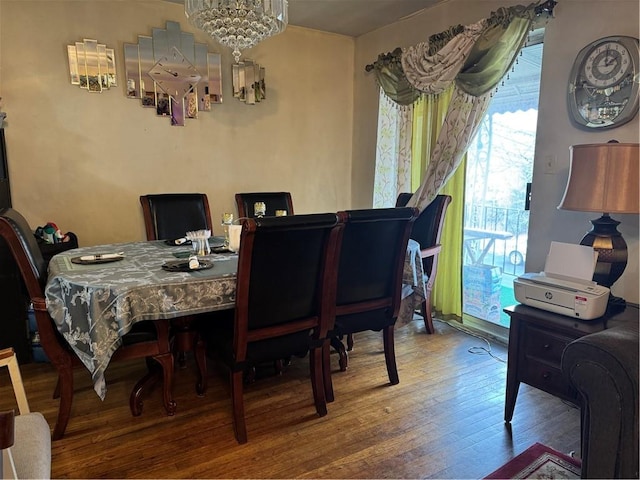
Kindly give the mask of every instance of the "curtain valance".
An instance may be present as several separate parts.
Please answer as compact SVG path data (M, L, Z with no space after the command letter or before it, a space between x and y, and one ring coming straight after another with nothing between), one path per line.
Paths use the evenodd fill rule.
M431 36L427 42L403 49L397 48L392 52L379 55L377 61L366 67L367 71L373 71L378 83L388 97L399 105L410 105L423 94L437 94L443 91L455 81L457 87L469 95L480 96L495 88L511 66L523 45L535 19L543 13L551 14L556 0L549 0L524 6L520 5L500 8L489 17L469 26L455 26L444 32Z

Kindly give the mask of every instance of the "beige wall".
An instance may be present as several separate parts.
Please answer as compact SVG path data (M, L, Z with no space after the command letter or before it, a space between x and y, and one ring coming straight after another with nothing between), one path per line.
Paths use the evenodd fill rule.
M527 2L508 0L449 0L425 12L356 39L293 27L245 54L267 68L268 101L249 107L231 98L230 53L190 27L180 6L162 1L60 1L0 0L0 93L3 111L8 112L7 141L14 206L25 215L33 227L54 220L62 229L77 232L83 245L143 239L144 231L138 196L144 192L199 191L209 194L214 217L233 208L233 193L243 190L291 190L297 212L334 211L341 208L371 207L378 97L375 82L363 69L381 53L418 43L452 25L473 23L501 6ZM569 145L610 140L638 142L638 116L628 125L604 132L585 132L571 125L567 113L565 94L570 68L579 50L592 40L612 34L638 35L638 0L562 0L556 7L556 18L548 23L545 45L527 271L541 271L551 241L579 242L594 215L556 210L568 175ZM149 35L153 27L164 28L167 20L179 21L183 30L196 33L196 40L223 54L224 104L177 128L123 95L123 43L137 43L137 35ZM68 83L66 44L92 37L117 50L120 88L100 94L89 94ZM629 245L629 265L613 292L638 303L638 216L620 215L621 230ZM541 157L556 156L559 170L552 176L541 172Z
M578 52L591 41L610 35L626 35L638 37L639 23L639 4L637 0L561 0L555 8L555 17L547 25L545 38L538 131L536 145L527 265L527 271L542 271L551 240L576 244L590 227L589 221L599 215L557 210L567 180L569 163L569 147L574 144L603 143L613 138L623 142L639 142L639 117L621 127L605 131L583 131L573 126L569 120L566 98L567 84L571 67ZM365 65L374 61L380 53L426 41L431 34L440 32L455 24L467 25L487 16L501 6L529 3L503 0L450 0L415 16L358 38L356 42L355 78L354 149L352 170L354 207L366 207L371 205L374 168L378 94L373 76L364 71ZM613 215L622 223L619 228L629 246L629 262L625 273L612 289L613 293L635 303L639 301L638 215ZM543 174L542 161L548 154L557 159L558 171L554 174Z
M58 1L0 0L0 93L3 111L8 115L5 127L14 207L25 215L33 228L53 220L62 230L77 232L81 245L140 240L145 238L139 197L140 193L196 191L208 194L215 223L223 211L235 211L234 193L240 191L291 190L297 213L332 211L350 207L351 181L354 40L348 37L294 27L246 52L246 56L266 67L267 101L251 107L231 97L231 53L188 25L181 5L160 1ZM196 33L196 42L209 44L209 51L223 53L223 103L181 127L171 127L169 119L156 117L155 112L124 96L123 43L138 43L137 35L150 35L153 27L165 28L167 19L179 22L183 31ZM119 87L93 95L70 84L65 46L90 37L116 50Z

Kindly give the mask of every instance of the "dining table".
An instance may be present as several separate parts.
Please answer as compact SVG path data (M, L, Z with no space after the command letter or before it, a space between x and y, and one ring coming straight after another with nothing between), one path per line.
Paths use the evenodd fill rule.
M113 353L122 343L122 338L137 321L171 319L219 310L235 308L237 257L235 253L215 253L199 258L213 268L184 271L170 271L163 269L163 264L186 260L192 246L173 246L163 241L140 241L78 248L58 254L51 259L45 293L47 308L59 331L91 374L95 390L101 399L105 399L106 389L104 374ZM96 258L95 262L73 263L83 258Z
M140 241L77 248L57 254L51 259L45 293L47 308L59 331L91 374L95 392L103 400L107 390L104 374L113 353L122 343L122 338L136 322L161 319L172 319L235 307L236 276L238 255L232 252L212 253L199 258L202 264L212 267L185 271L167 271L162 265L174 263L180 258L185 261L191 250L189 245L174 246L164 241ZM403 274L402 302L396 326L401 327L412 321L414 312L426 297L419 243L409 239ZM214 242L221 239L213 237Z

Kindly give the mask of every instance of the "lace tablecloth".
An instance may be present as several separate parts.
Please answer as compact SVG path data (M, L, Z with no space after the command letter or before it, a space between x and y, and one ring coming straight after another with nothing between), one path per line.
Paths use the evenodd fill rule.
M48 310L58 329L91 374L97 394L103 399L106 393L104 373L113 353L122 343L122 336L130 331L134 322L156 319L168 319L217 310L234 308L235 302L237 255L225 254L206 256L215 265L211 269L189 272L169 272L162 269L162 264L176 259L175 252L187 252L190 247L171 247L160 241L153 241L85 247L64 252L53 257L49 266L49 276L45 291ZM71 262L71 258L83 255L114 253L123 251L124 259L110 263L79 265Z

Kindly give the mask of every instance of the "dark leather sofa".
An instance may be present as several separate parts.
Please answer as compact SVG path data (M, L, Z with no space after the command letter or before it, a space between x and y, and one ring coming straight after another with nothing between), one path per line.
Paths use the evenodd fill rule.
M638 308L634 305L628 305L625 311L609 319L605 330L582 337L570 343L564 350L561 363L563 374L578 392L581 403L582 423L581 442L582 478L639 478L639 420L638 415L639 379L639 331Z

